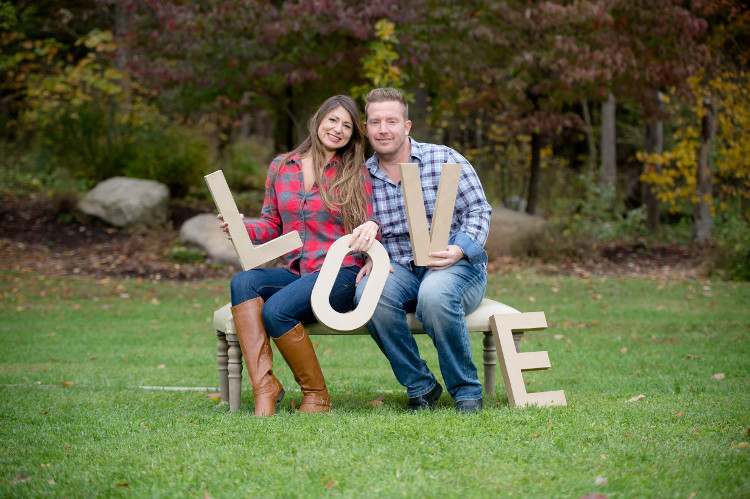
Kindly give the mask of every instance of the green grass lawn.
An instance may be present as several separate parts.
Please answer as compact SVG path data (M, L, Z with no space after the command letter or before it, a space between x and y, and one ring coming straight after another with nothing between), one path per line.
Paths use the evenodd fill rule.
M498 392L485 397L485 411L475 415L459 415L445 393L434 411L411 416L403 411L408 398L370 337L312 337L335 404L330 414L300 415L290 409L302 399L288 368L277 354L276 372L288 392L276 417L252 418L252 395L245 373L242 410L231 414L201 391L148 390L138 386L218 388L215 339L211 323L212 311L228 301L228 282L210 281L189 284L61 279L11 272L0 273L0 497L313 497L326 495L352 497L578 497L596 493L614 497L750 497L750 284L715 281L661 282L637 278L581 279L541 276L529 270L516 277L490 277L487 295L524 311L545 311L550 328L525 334L523 351L546 350L552 369L524 374L528 392L565 390L568 407L510 409L498 367ZM435 351L424 335L417 338L424 358L439 376ZM482 335L473 335L474 359L482 375Z

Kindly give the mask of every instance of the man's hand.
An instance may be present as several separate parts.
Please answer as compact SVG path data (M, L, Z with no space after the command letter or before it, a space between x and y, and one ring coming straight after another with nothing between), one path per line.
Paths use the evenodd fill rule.
M352 252L367 252L373 245L379 229L378 225L374 221L369 221L357 227L352 232L352 240L349 247Z
M361 280L364 276L369 276L372 270L373 266L372 259L368 258L364 266L360 270L357 276L355 281L355 285L358 285ZM396 273L392 265L390 265L390 273Z
M433 270L440 270L448 268L461 260L464 256L463 250L458 245L448 245L445 251L430 252L428 257L440 259L428 262L427 267Z
M228 223L224 221L223 216L220 212L217 216L217 217L220 222L220 229L226 233L227 233L227 239L231 239L231 235L229 234ZM240 213L240 216L244 223L244 215Z

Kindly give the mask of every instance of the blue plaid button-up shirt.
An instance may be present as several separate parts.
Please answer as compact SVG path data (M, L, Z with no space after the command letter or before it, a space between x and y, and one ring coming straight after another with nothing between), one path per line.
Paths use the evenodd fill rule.
M420 175L428 222L431 226L442 166L445 162L462 164L461 174L450 233L449 243L459 246L470 263L486 266L487 255L483 247L489 234L491 207L487 201L480 181L473 167L461 154L446 146L418 142L410 138L411 146L411 162L419 165ZM378 166L378 158L375 154L365 163L371 175L373 202L373 218L382 223L383 231L380 241L388 252L392 260L409 268L413 261L413 257L403 194L400 183L396 185Z

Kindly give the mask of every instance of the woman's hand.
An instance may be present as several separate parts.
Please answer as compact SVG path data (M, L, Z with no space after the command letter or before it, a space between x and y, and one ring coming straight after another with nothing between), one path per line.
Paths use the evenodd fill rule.
M366 276L369 276L373 268L373 264L372 260L368 257L366 262L364 266L360 270L355 280L355 285L358 285L362 278ZM389 273L396 273L392 265L390 265Z
M231 239L231 235L229 233L228 223L224 221L223 217L221 213L220 212L217 216L217 217L220 222L220 229L226 233L227 233L227 239ZM244 215L240 213L240 216L244 223Z
M364 252L369 251L373 244L377 235L379 228L377 224L371 220L357 227L352 232L352 238L349 247L353 252Z

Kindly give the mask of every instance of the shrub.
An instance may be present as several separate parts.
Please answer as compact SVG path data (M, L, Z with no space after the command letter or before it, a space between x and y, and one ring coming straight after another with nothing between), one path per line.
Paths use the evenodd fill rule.
M28 111L22 115L28 141L48 167L63 167L90 185L113 176L123 175L156 180L168 185L173 196L182 196L201 180L201 175L209 172L212 149L208 141L199 134L172 122L147 101L148 95L125 73L110 67L114 47L111 33L95 31L79 42L91 51L76 64L63 66L55 73L30 78L28 89Z
M730 215L714 220L714 246L714 267L731 279L740 280L750 280L750 222L740 215Z

